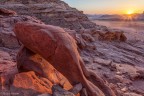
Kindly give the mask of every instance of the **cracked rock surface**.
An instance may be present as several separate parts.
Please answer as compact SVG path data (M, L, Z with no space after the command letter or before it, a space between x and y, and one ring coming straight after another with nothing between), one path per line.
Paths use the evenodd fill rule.
M20 21L25 21L41 23L42 24L41 20L45 22L45 23L55 25L66 28L65 30L77 41L78 49L87 69L92 71L99 75L102 78L108 82L110 86L115 92L117 96L143 96L144 94L144 53L144 41L140 40L129 40L129 37L126 42L121 42L117 39L116 41L108 40L101 40L99 37L99 33L105 33L112 30L110 30L104 26L100 26L90 22L85 15L75 9L71 8L66 4L57 0L43 0L44 1L49 3L44 4L38 2L42 0L39 0L27 0L30 2L21 2L24 0L6 0L8 1L0 3L0 7L13 9L19 14L23 15L16 15L16 14L9 16L0 15L0 87L0 91L5 90L10 90L11 92L15 92L19 90L20 96L24 96L41 95L48 96L52 93L51 88L53 84L47 79L37 75L33 70L20 73L18 72L16 60L16 55L18 52L21 43L17 40L13 31L14 24ZM15 78L13 82L11 80L14 76ZM32 16L36 16L39 20L34 17L29 17ZM63 85L65 81L62 81L61 85ZM30 16L24 16L29 14ZM23 88L29 88L27 90Z

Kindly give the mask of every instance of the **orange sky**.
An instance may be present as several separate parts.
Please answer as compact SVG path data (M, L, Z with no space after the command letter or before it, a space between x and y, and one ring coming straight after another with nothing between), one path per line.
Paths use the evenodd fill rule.
M144 10L144 0L65 0L63 1L67 2L70 6L75 7L80 10L82 10L85 12L83 13L94 14L124 14L128 13L129 10L131 10L136 13L142 13Z

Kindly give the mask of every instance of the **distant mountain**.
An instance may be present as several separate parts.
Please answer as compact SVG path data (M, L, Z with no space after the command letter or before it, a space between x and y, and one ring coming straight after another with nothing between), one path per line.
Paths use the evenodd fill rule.
M121 15L103 15L97 19L104 20L123 20L124 17Z
M144 14L140 14L137 18L139 20L144 20Z
M99 14L90 15L92 14L86 14L88 18L92 20L93 19L97 19L101 17L103 15Z
M139 20L144 21L144 13L142 14L133 14L132 16L126 15L116 15L118 14L114 15L116 14L112 15L106 15L108 14L102 15L97 14L99 15L96 14L92 15L87 14L87 15L90 20L105 20L116 21L129 20Z

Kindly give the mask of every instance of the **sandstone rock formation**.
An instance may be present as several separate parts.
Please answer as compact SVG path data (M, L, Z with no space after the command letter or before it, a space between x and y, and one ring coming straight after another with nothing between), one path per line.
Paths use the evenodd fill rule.
M0 9L0 54L1 52L0 57L0 79L1 83L0 81L1 88L0 86L0 91L3 90L9 90L10 88L10 86L12 82L11 78L13 78L15 74L19 73L18 72L16 61L16 56L19 46L20 46L16 37L15 36L14 31L13 33L13 28L14 24L20 21L28 21L40 23L42 21L40 21L28 16L18 16L17 17L16 12L9 10L5 9L1 8L3 9Z
M72 87L69 83L67 79L52 66L51 64L38 54L33 53L32 51L28 49L23 46L22 47L17 56L17 64L19 72L23 72L34 71L36 75L37 74L39 76L46 78L53 84L62 84L60 85L64 87L63 88L68 90L72 88Z
M51 88L53 84L48 80L42 77L38 77L33 71L28 71L30 72L26 72L20 73L15 75L12 85L10 87L10 91L14 93L18 93L19 96L32 96L36 95L35 96L39 94L46 93L52 93Z
M49 65L47 73L53 72L55 74L53 75L47 75L45 71L44 71L47 76L49 76L49 78L39 78L36 74L37 70L28 70L32 72L28 72L26 69L24 70L17 69L16 55L21 44L15 36L14 32L13 31L13 27L15 24L16 23L22 21L33 22L43 24L42 22L37 19L33 17L21 15L16 15L13 11L5 9L1 9L0 20L0 41L1 39L0 46L0 66L1 64L0 71L0 91L4 91L4 93L6 89L7 94L10 94L12 92L18 93L19 95L24 96L30 96L33 94L41 94L45 92L52 93L51 88L53 84L59 84L59 83L64 86L65 89L69 89L72 87L68 82L67 83L65 78L62 78L63 76ZM36 55L32 58L35 59L43 59L42 57L38 56L35 54ZM30 86L29 84L31 83L26 83L25 85L24 81L30 82L29 81L33 82ZM18 70L22 72L27 72L25 73L20 74L19 75ZM37 87L34 87L37 81L40 82L39 84L37 84ZM28 62L29 60L30 59L25 59L28 60L24 62L26 64L25 62ZM47 85L45 86L47 87L43 87L43 84ZM39 86L40 88L40 85L42 89L37 88ZM34 91L32 87L36 88L34 89ZM43 82L47 82L48 83L45 83ZM24 55L23 53L22 57ZM32 55L30 54L29 54L30 56ZM50 87L47 86L50 85ZM47 63L46 60L45 62ZM39 64L41 63L36 63ZM14 75L17 74L16 76ZM42 76L44 77L43 74ZM36 78L31 78L34 77ZM19 82L20 81L22 82Z
M123 41L123 42L127 40L126 36L121 32L105 32L107 33L102 34L104 33L100 33L99 40L112 41Z
M95 74L87 71L82 60L81 59L79 53L78 53L76 44L74 39L66 32L61 28L54 26L46 25L42 24L30 23L25 22L21 23L17 23L15 27L15 33L17 37L26 47L34 52L39 54L44 58L51 64L68 79L71 84L74 85L78 83L82 83L82 84L87 90L89 96L115 96L111 89L106 84L104 81Z
M13 31L13 27L17 22L22 21L27 21L32 22L43 23L34 17L26 16L24 14L35 16L40 19L44 21L49 20L45 23L61 26L67 28L73 29L74 30L64 29L78 42L76 42L79 47L78 49L81 57L84 60L86 69L92 71L105 80L109 83L111 87L115 92L117 96L144 96L144 82L143 78L144 68L143 63L144 65L144 42L139 40L129 40L128 36L126 42L112 42L104 40L105 41L98 41L99 37L99 32L104 34L107 32L116 32L111 30L104 26L100 26L90 22L88 19L79 19L82 18L87 18L80 11L76 12L77 10L69 7L68 5L58 0L45 0L41 3L39 2L43 0L28 0L29 4L26 2L20 3L27 0L2 0L0 3L0 7L12 9L23 15L0 15L0 54L0 59L2 63L0 65L0 76L2 81L7 77L13 77L18 71L16 61L16 56L18 49L21 45L15 37L15 35ZM40 80L43 82L42 78L35 73L30 71L23 73L29 76L29 80L31 76L37 76L36 78L40 78L36 82ZM38 95L36 91L32 91L31 89L36 87L31 86L31 88L26 90L27 89L22 89L21 91L27 94L33 94ZM21 88L15 86L11 88L9 83L12 83L10 79L10 82L3 82L6 83L3 89L12 89L16 90ZM23 79L17 79L13 81L22 80L22 84L24 82ZM15 76L23 77L19 75L24 75L19 73ZM47 82L50 80L45 78ZM78 18L76 20L72 18ZM0 91L2 91L1 88L0 86ZM65 15L66 17L68 19L65 19ZM33 73L33 75L30 75L31 73ZM40 85L44 83L39 83ZM49 90L50 87L46 89ZM11 93L14 91L9 91ZM38 94L43 94L42 92ZM16 85L17 83L13 84ZM22 73L22 70L20 69ZM23 85L20 86L23 87Z
M19 14L24 15L34 16L46 23L49 24L58 26L71 29L78 30L84 28L88 29L89 28L94 28L96 24L89 21L89 19L84 15L82 11L78 11L77 9L69 7L65 2L58 0L7 0L4 2L0 2L3 5L0 5L0 7L11 9L15 11Z
M15 48L19 48L19 43L15 36L14 31L13 33L13 28L16 23L20 21L28 21L33 22L42 23L41 21L35 18L33 18L29 16L25 16L23 15L19 16L15 14L16 13L10 10L4 9L2 9L0 8L2 14L0 14L0 46L3 47L14 49Z

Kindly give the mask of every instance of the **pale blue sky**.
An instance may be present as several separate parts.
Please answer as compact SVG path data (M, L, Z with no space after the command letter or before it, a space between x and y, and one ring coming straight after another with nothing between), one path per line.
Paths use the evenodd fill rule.
M67 2L70 6L75 7L80 10L83 10L85 14L86 13L90 13L94 14L92 13L103 14L120 14L127 13L128 10L131 10L137 13L142 13L144 10L144 0L62 0L66 2Z

